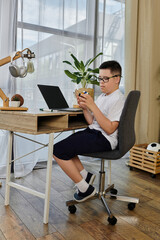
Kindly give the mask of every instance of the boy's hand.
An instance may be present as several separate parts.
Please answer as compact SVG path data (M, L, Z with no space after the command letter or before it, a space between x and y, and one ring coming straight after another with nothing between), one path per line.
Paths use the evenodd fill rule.
M78 98L78 102L81 108L83 109L87 109L87 108L92 111L93 108L95 104L93 98L88 94L81 94Z
M77 95L77 102L82 109L85 110L88 108L83 104L81 98L83 98L79 95Z

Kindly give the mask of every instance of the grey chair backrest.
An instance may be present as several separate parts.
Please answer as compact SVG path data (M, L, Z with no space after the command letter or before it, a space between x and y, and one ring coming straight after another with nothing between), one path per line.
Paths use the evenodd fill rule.
M101 152L85 154L82 155L96 158L100 158L114 160L118 159L122 157L131 149L135 142L135 134L134 125L136 112L140 96L140 91L138 91L134 90L134 91L129 92L124 105L120 119L118 130L118 145L116 149L111 151Z
M130 92L127 97L125 103L120 119L118 130L118 147L117 147L121 155L123 155L131 149L135 142L135 134L134 125L136 112L140 96L140 91L136 91L136 90Z

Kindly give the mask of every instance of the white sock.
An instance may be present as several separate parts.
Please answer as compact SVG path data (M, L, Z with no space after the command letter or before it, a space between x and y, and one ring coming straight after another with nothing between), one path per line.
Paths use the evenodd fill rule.
M82 175L83 179L86 179L88 172L87 173L86 169L84 169L79 173Z
M89 186L89 185L83 178L80 182L76 183L77 188L78 186L79 191L84 193L85 192L86 192Z

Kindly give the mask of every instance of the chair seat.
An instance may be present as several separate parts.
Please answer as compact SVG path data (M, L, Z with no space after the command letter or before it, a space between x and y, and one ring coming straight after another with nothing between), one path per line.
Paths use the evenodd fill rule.
M117 160L125 155L123 154L125 153L120 153L120 151L116 149L115 150L102 152L91 153L87 154L83 154L83 156L86 156L96 158L100 158L112 160Z

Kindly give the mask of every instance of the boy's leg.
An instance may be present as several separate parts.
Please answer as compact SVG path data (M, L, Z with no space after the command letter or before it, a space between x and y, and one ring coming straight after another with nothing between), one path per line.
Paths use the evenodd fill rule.
M88 184L92 184L93 183L96 176L95 175L91 173L86 171L80 160L78 156L76 156L70 160L62 160L58 158L54 155L54 158L58 164L69 177L76 183L80 182L82 179L86 179L85 180Z
M58 158L54 155L53 156L54 158L58 164L67 175L76 183L80 182L83 179L80 173L80 170L79 169L84 165L79 164L81 163L79 159L79 162L78 160L74 162L74 158L66 161L67 160L63 160Z
M94 184L93 183L95 179L96 175L89 172L85 169L78 156L75 156L75 157L71 159L74 161L77 168L85 181L90 184Z
M73 158L72 159L74 162L76 166L80 173L84 168L84 167L80 160L78 156L76 156Z
M83 178L79 171L79 170L74 162L74 160L72 159L66 161L58 158L54 155L53 156L54 158L58 164L62 169L76 184L79 190L79 191L74 194L74 199L79 202L85 201L87 199L95 195L96 191L96 190L93 186L88 184ZM80 166L79 163L80 159L79 162L77 159L78 164L78 168Z

